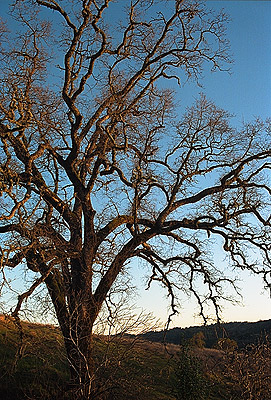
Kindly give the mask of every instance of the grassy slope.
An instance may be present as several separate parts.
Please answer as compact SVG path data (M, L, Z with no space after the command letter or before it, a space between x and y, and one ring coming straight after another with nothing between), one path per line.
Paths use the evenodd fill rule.
M23 332L22 346L20 346L20 333L13 322L0 317L0 386L1 400L44 399L60 399L64 397L65 385L68 380L68 366L66 362L61 335L57 328L47 325L31 324L26 322L22 322ZM123 341L119 344L119 339L109 341L105 338L98 338L96 344L96 357L99 361L100 367L98 372L108 386L112 386L112 378L118 383L110 389L110 398L119 400L124 399L149 399L173 400L176 398L170 394L172 382L171 375L172 375L171 356L166 356L162 345L156 344L140 344L136 343L132 345L131 340ZM105 379L110 377L110 382Z
M64 384L68 377L68 370L65 359L61 336L58 330L52 326L23 323L23 338L21 343L20 338L20 333L16 326L10 321L6 320L1 316L0 319L0 385L1 399L5 400L8 399L14 400L28 398L35 398L53 399L55 395Z
M65 357L62 338L58 328L47 325L31 324L26 322L22 322L23 332L22 346L19 346L20 340L20 333L14 323L0 316L0 400L42 400L65 400L65 387L68 381L68 367ZM99 368L97 372L100 382L109 388L107 400L179 400L174 391L179 383L176 373L180 356L180 347L172 344L167 346L166 351L163 344L117 337L110 338L104 337L96 337L96 357ZM224 374L225 366L222 352L214 349L196 349L193 353L200 359L205 371L204 379L207 384L208 393L207 400L217 400L240 399L239 389L230 377ZM269 399L268 394L267 397L255 397L255 400ZM188 379L195 380L195 376L192 372ZM195 398L201 400L200 396Z

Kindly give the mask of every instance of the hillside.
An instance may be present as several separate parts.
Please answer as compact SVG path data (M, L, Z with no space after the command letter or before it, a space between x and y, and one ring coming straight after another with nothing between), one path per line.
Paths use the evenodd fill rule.
M21 400L25 399L56 400L67 399L66 395L68 379L68 366L65 356L62 338L59 329L53 326L22 322L23 333L21 342L20 332L12 321L0 316L0 386L1 400ZM145 400L175 400L176 398L173 393L174 383L174 363L173 357L177 352L179 347L171 345L169 355L162 344L145 342L117 337L95 337L96 351L97 372L101 382L108 390L110 400Z
M172 343L178 345L184 341L190 339L199 332L203 332L205 339L205 345L208 349L214 347L218 339L223 338L228 338L235 341L240 349L245 347L250 344L257 344L259 340L267 336L271 339L271 319L269 320L254 322L233 322L221 324L214 324L206 326L196 326L185 328L177 328L169 329L165 334L165 331L149 332L141 336L143 338L151 341Z
M164 344L151 342L137 337L131 338L116 336L95 336L97 371L99 382L106 393L102 400L210 400L247 399L245 394L248 388L254 393L253 400L270 400L269 394L271 390L271 348L268 342L262 344L258 347L251 345L253 351L229 353L214 349L200 349L170 344L165 347ZM68 367L63 346L63 342L59 329L53 326L22 322L22 335L12 321L0 315L0 386L1 400L70 400L67 389L68 379ZM199 327L185 331L192 335ZM258 335L259 329L254 326L256 335Z

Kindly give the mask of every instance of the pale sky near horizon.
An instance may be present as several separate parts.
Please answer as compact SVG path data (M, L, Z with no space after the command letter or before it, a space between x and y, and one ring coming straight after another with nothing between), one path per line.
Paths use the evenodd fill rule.
M219 72L211 74L206 71L203 81L204 88L188 85L180 90L180 102L186 106L192 104L199 92L203 92L219 106L236 115L234 121L238 124L244 121L248 122L259 116L263 118L271 117L271 1L252 0L248 1L241 0L215 1L207 0L207 6L217 10L224 8L231 18L228 28L228 37L230 41L234 62L231 67L233 73ZM243 271L238 277L243 280L240 284L243 295L243 306L224 304L223 321L257 321L271 318L271 302L268 291L264 291L261 280ZM167 293L156 285L148 291L144 291L144 270L135 262L132 267L136 277L135 281L141 287L135 300L138 305L153 313L163 321L167 320L167 302L164 298ZM174 318L173 325L183 327L199 324L203 321L194 316L197 311L195 302L184 297L180 314ZM8 1L0 0L0 9L2 17L7 7Z

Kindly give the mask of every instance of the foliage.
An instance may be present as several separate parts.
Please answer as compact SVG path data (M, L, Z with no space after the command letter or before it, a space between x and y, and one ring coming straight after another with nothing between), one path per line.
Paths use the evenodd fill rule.
M208 379L203 369L203 365L201 360L195 355L193 353L188 345L183 345L180 352L178 356L177 366L175 371L176 379L176 389L175 393L178 399L183 400L207 400L209 397L208 383Z
M205 346L205 337L203 332L202 331L198 331L200 332L195 333L191 339L190 340L190 345L193 346L200 348L206 347Z

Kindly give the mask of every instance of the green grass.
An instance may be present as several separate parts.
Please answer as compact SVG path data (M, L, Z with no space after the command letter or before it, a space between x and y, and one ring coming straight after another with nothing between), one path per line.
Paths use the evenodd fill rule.
M20 333L12 321L0 317L0 386L1 400L45 399L62 399L69 376L62 337L58 329L52 326L22 322L23 332L22 343L20 339ZM109 398L119 400L145 400L175 400L173 393L174 361L171 355L166 353L162 345L139 341L134 343L130 339L124 340L117 337L110 341L105 337L97 337L96 342L96 356L98 368L97 373L103 385L108 387Z
M21 400L22 399L57 399L61 390L63 389L68 378L68 371L61 336L58 329L51 326L25 323L27 322L22 323L23 331L22 341L20 338L20 333L17 327L10 321L0 318L0 385L1 399Z
M202 394L188 394L184 399L182 390L178 390L178 385L185 380L180 374L180 364L181 356L180 347L175 345L168 345L165 350L163 344L118 337L109 338L100 336L95 338L98 383L107 388L107 400L186 400L206 398ZM23 336L21 341L19 332L14 323L0 316L0 400L60 400L64 399L65 388L69 378L69 371L64 349L62 337L59 329L53 326L34 324L22 322ZM192 382L200 377L206 383L208 391L207 400L224 400L241 398L232 396L233 390L233 383L223 375L223 359L221 351L213 349L198 349L190 353L200 361L195 363L203 370L186 369L186 379ZM198 384L198 392L200 393L202 385Z

